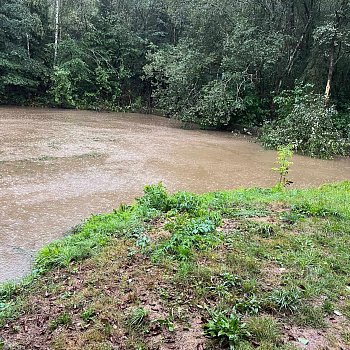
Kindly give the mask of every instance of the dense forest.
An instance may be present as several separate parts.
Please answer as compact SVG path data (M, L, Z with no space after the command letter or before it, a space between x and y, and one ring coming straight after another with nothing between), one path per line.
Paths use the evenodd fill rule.
M50 106L102 110L157 110L187 122L194 122L206 128L231 129L238 125L263 127L260 138L265 146L272 147L283 144L292 144L300 153L327 158L347 152L350 135L350 5L349 0L94 0L0 0L0 103Z

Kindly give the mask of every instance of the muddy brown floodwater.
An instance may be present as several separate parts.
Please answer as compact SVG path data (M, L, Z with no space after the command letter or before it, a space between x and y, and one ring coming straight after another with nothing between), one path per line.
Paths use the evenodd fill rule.
M272 186L277 179L271 170L275 159L275 152L264 150L251 140L225 133L182 129L176 121L148 115L103 113L66 110L20 108L0 108L0 282L20 277L29 272L34 254L44 245L60 237L70 228L91 214L110 211L122 202L129 202L142 193L143 185L163 181L170 191L187 190L198 192L229 189L245 186ZM350 178L350 160L323 161L296 156L291 177L297 187L312 186Z

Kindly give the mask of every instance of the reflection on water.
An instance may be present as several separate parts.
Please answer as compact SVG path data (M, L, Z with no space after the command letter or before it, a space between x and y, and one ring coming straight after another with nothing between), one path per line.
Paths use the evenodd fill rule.
M141 194L143 185L163 181L170 191L183 189L200 192L249 186L272 186L276 180L276 175L271 171L275 158L275 152L263 150L259 145L249 140L226 133L181 129L176 121L158 117L135 114L114 114L64 110L16 108L0 108L0 281L19 277L28 272L33 254L45 244L60 237L71 227L92 213L110 211L122 202L129 202ZM295 156L291 179L297 187L311 186L350 178L350 160L325 161Z

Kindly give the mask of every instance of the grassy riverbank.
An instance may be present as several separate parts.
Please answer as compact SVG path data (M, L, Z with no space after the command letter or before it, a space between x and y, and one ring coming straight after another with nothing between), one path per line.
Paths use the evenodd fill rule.
M144 196L131 206L122 206L111 214L93 216L75 230L74 234L47 246L38 255L33 275L18 285L6 284L0 290L0 349L226 349L295 349L350 348L350 181L314 189L281 191L265 189L252 189L197 195L186 193L168 195L162 186L146 187Z

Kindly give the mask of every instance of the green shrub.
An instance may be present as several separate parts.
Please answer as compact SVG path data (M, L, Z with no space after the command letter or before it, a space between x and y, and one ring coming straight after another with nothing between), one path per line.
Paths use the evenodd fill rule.
M291 165L293 165L293 161L292 163L291 160L293 156L293 147L292 145L289 145L285 146L278 146L277 149L278 154L277 159L275 163L278 167L275 167L271 169L279 174L279 180L275 187L275 188L280 189L280 190L285 188L290 182L287 178L290 170Z
M263 129L260 139L263 145L268 148L276 148L282 145L292 145L296 151L309 156L328 159L338 155L344 155L346 152L346 143L340 132L335 128L334 119L337 113L334 107L325 105L324 97L309 91L311 86L303 87L298 86L293 92L288 92L275 99L278 108L279 119L270 123L266 123Z
M58 106L69 107L75 107L75 102L73 98L73 84L70 75L70 71L62 67L55 67L51 78L52 86L50 92L52 96L54 101Z
M166 189L162 183L157 183L159 184L145 186L144 191L144 196L139 199L139 203L142 205L145 205L151 208L165 212L169 209L169 198Z
M346 106L345 111L341 111L335 116L334 123L336 128L341 132L343 136L347 141L349 144L350 142L350 115L349 110L350 112L350 106ZM344 105L343 108L344 110Z

